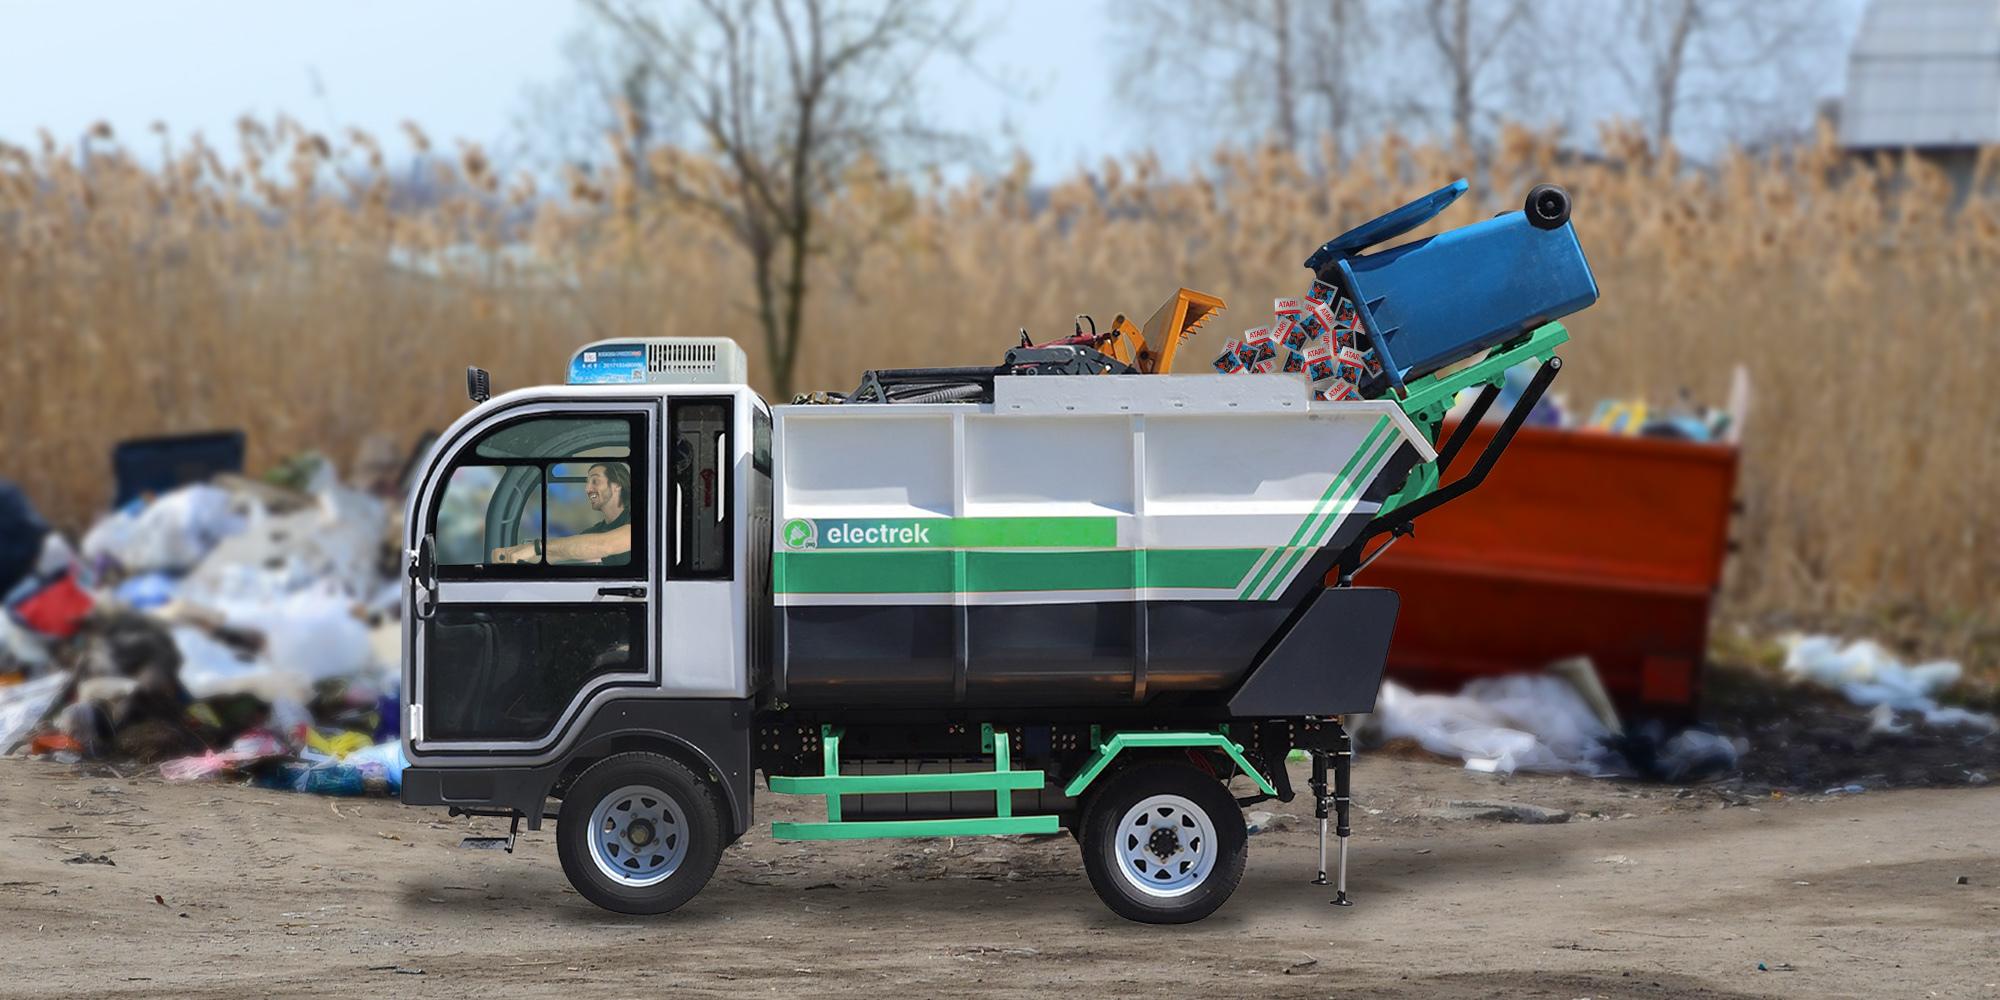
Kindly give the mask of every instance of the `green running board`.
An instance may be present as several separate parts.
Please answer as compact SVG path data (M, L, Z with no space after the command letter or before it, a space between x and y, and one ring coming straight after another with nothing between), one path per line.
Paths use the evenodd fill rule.
M1013 816L1011 791L1041 789L1047 782L1043 770L1012 771L1010 742L1004 734L997 737L990 724L982 726L983 749L995 756L994 771L933 774L845 775L839 773L839 744L843 730L831 725L821 727L824 776L767 776L767 785L774 794L825 795L828 821L803 823L773 822L771 835L778 840L818 840L1053 833L1059 831L1059 818L1053 815ZM995 816L987 817L909 820L842 820L840 796L856 794L900 794L991 791L995 796Z

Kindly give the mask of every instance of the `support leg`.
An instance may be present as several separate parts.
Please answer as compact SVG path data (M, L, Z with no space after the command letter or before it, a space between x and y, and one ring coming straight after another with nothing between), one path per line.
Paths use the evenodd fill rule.
M1318 821L1319 857L1318 877L1310 884L1327 885L1326 843L1329 813L1328 806L1328 770L1325 750L1309 750L1312 763L1312 773L1309 783L1315 801L1315 815Z
M1350 785L1353 750L1351 737L1343 731L1340 737L1339 749L1335 752L1334 781L1334 801L1336 813L1336 834L1339 842L1338 879L1335 899L1331 901L1332 905L1343 906L1353 905L1346 892L1347 861L1350 833Z

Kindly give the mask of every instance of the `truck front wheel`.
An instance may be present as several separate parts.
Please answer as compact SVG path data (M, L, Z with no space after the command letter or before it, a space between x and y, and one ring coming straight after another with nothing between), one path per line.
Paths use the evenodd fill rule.
M570 882L585 898L605 909L628 914L657 914L674 910L695 896L712 876L722 850L720 807L710 786L677 761L651 753L624 753L592 765L568 790L558 816L557 842L559 858Z
M1086 872L1099 898L1114 912L1133 921L1162 924L1185 923L1202 919L1222 905L1240 882L1247 860L1247 832L1240 809L1220 781L1191 765L1175 761L1156 761L1137 765L1114 775L1090 800L1083 817L1080 844Z

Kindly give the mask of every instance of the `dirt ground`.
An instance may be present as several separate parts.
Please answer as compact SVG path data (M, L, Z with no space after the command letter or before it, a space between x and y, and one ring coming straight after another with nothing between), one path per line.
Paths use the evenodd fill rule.
M1329 907L1330 890L1312 885L1316 843L1307 800L1252 807L1300 817L1296 825L1253 835L1249 871L1233 899L1205 922L1176 928L1128 924L1097 903L1068 837L794 844L770 840L769 819L808 816L819 800L760 795L757 830L729 850L708 889L678 913L635 919L596 909L566 886L549 829L523 836L517 854L457 850L460 837L500 826L382 799L329 799L235 785L177 785L22 758L0 759L0 997L593 997L785 995L916 997L1095 995L1310 997L2000 997L2000 786L1753 797L1732 786L1669 787L1550 777L1495 778L1429 759L1373 753L1357 763L1350 908ZM1530 804L1571 814L1563 824L1503 823L1468 801Z

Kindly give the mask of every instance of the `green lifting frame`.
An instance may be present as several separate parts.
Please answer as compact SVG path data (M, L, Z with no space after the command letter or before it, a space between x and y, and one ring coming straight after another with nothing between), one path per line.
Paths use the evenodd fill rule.
M831 840L888 837L919 837L1058 833L1060 821L1056 815L1013 816L1011 794L1015 790L1043 789L1047 780L1043 770L1019 771L1011 769L1011 751L1007 734L996 734L991 725L982 725L982 749L996 759L994 771L930 774L842 775L839 768L839 744L844 731L838 726L822 725L823 776L767 776L767 785L774 794L825 795L828 821L807 823L773 822L771 835L778 840ZM992 792L995 796L995 816L989 817L905 820L843 820L840 801L842 795L938 793L945 792Z
M1550 322L1495 348L1482 360L1465 368L1411 383L1407 387L1407 396L1400 399L1391 396L1426 436L1435 444L1439 441L1443 419L1460 391L1478 385L1502 385L1508 368L1530 360L1549 361L1556 349L1570 339L1566 329L1560 322ZM1399 492L1381 502L1380 511L1392 511L1434 491L1440 486L1440 475L1435 461L1415 467Z

